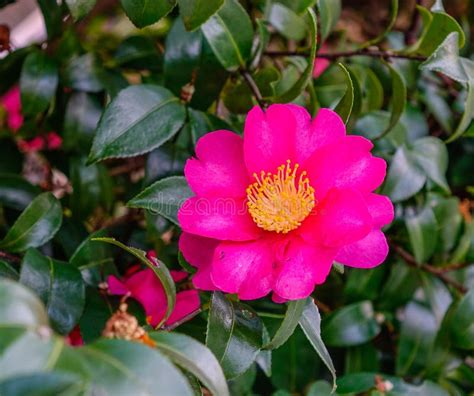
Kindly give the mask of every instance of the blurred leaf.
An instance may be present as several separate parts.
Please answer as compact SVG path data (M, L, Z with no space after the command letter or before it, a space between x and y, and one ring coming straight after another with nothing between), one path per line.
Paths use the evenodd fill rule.
M298 14L301 14L305 12L308 7L310 7L314 6L317 1L318 0L277 0L275 1L284 5L292 10Z
M256 358L256 363L261 369L268 378L270 378L272 374L272 351L263 349L258 354ZM264 347L271 341L269 333L264 323L262 322L263 327L262 344Z
M264 345L264 349L276 349L283 345L293 333L299 322L303 313L303 311L306 305L306 299L297 300L288 302L287 309L283 320L280 326L270 342Z
M470 350L474 349L474 290L470 290L460 301L453 314L451 322L451 340L456 347L463 349Z
M63 77L65 85L79 91L82 91L94 93L102 91L104 87L100 77L101 73L104 73L102 67L91 52L74 58L69 60L64 71Z
M15 174L3 173L0 176L0 202L1 204L14 209L21 210L25 209L31 202L41 191L38 187L31 184L23 178Z
M275 27L278 32L288 39L299 41L306 37L306 23L304 19L297 14L291 9L279 3L274 3L270 6L270 10L268 14L268 22Z
M430 207L427 206L415 215L410 216L405 219L405 223L407 228L411 246L416 260L419 264L426 263L429 258L431 257L435 250L438 237L438 226L433 211Z
M114 59L116 64L122 67L131 68L140 70L147 69L159 71L162 67L162 57L153 39L146 36L130 36L121 42L114 55Z
M449 138L446 143L448 143L453 141L462 135L468 128L471 124L474 119L474 77L468 84L467 93L464 112L462 117L457 128Z
M323 338L325 343L330 346L344 347L362 344L372 339L379 334L381 330L379 325L375 319L375 315L371 301L363 301L358 303L348 305L335 311L323 321L322 330Z
M260 318L249 307L239 303L229 301L219 292L214 292L211 303L206 338L206 344L217 358L223 369L227 379L231 379L237 377L246 371L254 361L262 345L262 335L263 327Z
M193 144L195 145L199 139L207 133L210 132L221 129L231 130L231 127L224 121L219 118L215 117L214 115L198 111L190 108L188 111L188 115L191 128L191 132Z
M385 282L380 297L380 308L383 309L391 310L407 303L413 296L420 283L420 280L415 269L408 267L404 262L397 261L393 265L389 276Z
M345 359L345 373L370 372L377 371L380 369L379 358L379 354L373 343L369 342L358 346L351 347L346 350Z
M84 386L82 385L79 377L71 373L52 372L50 373L30 373L10 378L0 383L0 393L6 395L24 396L31 394L31 390L34 389L39 394L47 396L71 394L75 394L78 390L78 388Z
M333 391L336 389L336 372L331 358L321 337L321 319L319 311L312 298L306 299L306 303L301 317L299 323L303 331L320 358L331 373L333 381Z
M22 112L27 115L35 115L44 111L47 109L55 95L58 82L58 71L55 62L44 53L39 51L34 51L27 56L23 64L20 80L20 85L22 108Z
M94 7L96 3L96 0L66 0L66 3L75 21L76 21L82 18L88 14Z
M74 327L77 323L83 311L85 299L85 291L83 281L80 272L75 268L67 263L58 261L45 256L33 249L29 249L23 259L20 277L20 282L36 292L47 308L48 315L54 328L61 334L68 334Z
M18 283L10 280L0 279L0 324L3 326L9 325L16 326L20 325L33 327L48 326L48 316L46 311L40 300L32 291Z
M178 0L180 12L187 30L190 31L195 30L205 22L213 15L217 12L224 3L224 0Z
M252 388L256 382L257 372L256 365L252 364L245 372L237 377L227 381L231 395L248 395L252 392Z
M432 312L420 304L412 301L405 309L402 324L398 349L398 353L396 356L396 373L403 376L412 374L415 375L420 373L429 361L428 357L434 341L438 327L434 316Z
M45 25L47 32L48 39L52 39L60 34L62 29L62 9L60 4L55 0L37 0L40 9L42 13Z
M88 344L100 338L108 320L113 315L113 308L108 300L108 296L104 295L97 287L86 287L86 301L84 311L79 323L80 334L85 344ZM94 244L94 241L90 241L91 244Z
M201 28L205 36L215 55L225 69L233 71L240 67L244 67L246 62L250 58L253 36L253 30L251 21L247 13L237 0L225 0L224 4Z
M178 225L177 214L179 209L186 199L192 196L192 193L185 178L181 176L172 176L158 181L148 187L126 204L130 207L142 208L163 216Z
M67 104L64 121L64 125L63 144L64 148L71 150L88 151L92 142L95 130L98 124L102 111L102 107L98 99L94 96L85 92L78 92L72 94Z
M39 247L52 239L61 226L62 220L62 211L60 202L49 192L38 195L21 214L8 232L4 239L0 241L0 249L15 252L23 251L31 247Z
M317 45L316 41L317 29L317 25L316 16L311 8L308 8L307 13L309 17L308 22L311 41L311 47L310 54L306 68L301 75L296 81L289 89L273 98L273 103L287 103L292 101L300 95L311 81L316 53L316 49Z
M226 70L221 65L203 34L201 30L191 32L187 32L184 27L182 20L178 17L173 24L171 29L166 38L164 58L164 83L175 95L180 96L183 88L188 84L192 84L195 89L189 104L194 108L205 110L208 108L219 94L223 86L228 75Z
M375 300L379 293L381 284L384 280L385 270L385 266L380 266L368 271L355 268L350 270L344 292L344 294L348 297L349 301L366 300Z
M317 3L319 14L319 18L321 22L320 32L321 36L321 42L325 42L324 41L335 27L340 17L341 11L341 0L319 0Z
M17 281L19 277L19 275L16 269L11 266L8 262L3 260L4 259L0 259L0 278L4 278L13 280Z
M462 217L459 208L460 200L456 197L445 198L441 197L435 197L431 196L427 197L432 199L431 203L438 227L440 240L438 244L441 248L441 252L448 252L453 249L458 239L462 223Z
M390 19L384 30L381 34L374 38L366 42L362 45L362 48L367 48L375 45L382 41L390 32L394 26L398 16L399 2L398 0L391 0L390 11Z
M182 127L185 116L185 109L171 93L163 87L148 85L129 86L120 92L107 107L100 121L89 157L89 164L112 157L128 157L143 154L159 146L172 137Z
M140 28L153 24L169 13L173 9L176 4L176 0L155 0L151 1L145 0L121 0L122 7L124 8L126 14L135 25Z
M156 332L150 334L151 338L157 343L157 349L167 356L174 362L197 377L212 394L226 396L229 392L224 374L217 360L210 350L200 343L188 336L177 333Z
M307 391L306 396L330 396L333 394L331 385L327 382L323 380L319 380L311 384Z
M167 309L165 315L161 321L156 327L156 329L160 328L163 323L168 319L174 309L176 302L176 289L175 284L168 269L164 263L157 259L148 258L145 252L136 248L127 246L112 238L100 237L91 239L93 241L108 243L119 247L132 255L141 261L146 266L151 269L160 281L164 289L167 301Z
M433 85L428 85L425 90L422 94L422 99L426 105L429 111L435 119L445 131L451 133L453 128L454 121L453 112L450 106L447 101L446 94L439 88Z

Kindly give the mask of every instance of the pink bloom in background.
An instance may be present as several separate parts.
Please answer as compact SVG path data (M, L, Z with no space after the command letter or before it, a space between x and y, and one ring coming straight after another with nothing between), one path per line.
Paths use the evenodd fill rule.
M47 134L46 139L46 144L48 149L51 150L56 150L60 148L62 144L62 139L56 132L52 131Z
M149 323L153 326L157 326L163 318L167 309L167 301L165 292L160 281L150 268L146 268L126 275L121 281L114 276L108 276L108 284L110 293L114 295L124 295L128 293L143 306ZM176 296L176 305L171 315L167 320L165 324L170 325L185 318L195 312L200 308L200 299L196 289L178 292ZM188 275L183 271L171 271L172 278L176 282L183 281Z
M388 253L388 245L381 228L393 220L393 206L388 198L372 192L382 183L386 173L386 162L371 155L372 143L363 137L346 135L345 126L340 117L332 110L321 109L314 120L304 108L293 104L283 105L271 105L265 113L256 106L247 115L243 138L233 132L221 130L210 133L201 138L196 145L196 157L188 160L185 167L185 176L195 196L187 200L179 210L178 216L183 232L180 239L180 249L187 260L198 269L192 281L197 288L235 293L242 299L256 299L273 292L274 301L304 298L311 294L315 285L323 283L328 275L335 260L348 266L360 268L371 268L383 263Z
M329 67L331 63L328 59L316 57L314 63L313 74L313 78L317 78L318 77ZM324 53L328 48L326 44L323 44L321 48L321 52Z
M21 108L20 91L18 86L14 86L0 98L0 103L4 108L7 114L7 125L11 130L16 131L22 126L23 122L23 117L21 113Z
M52 131L45 136L37 136L29 140L21 139L18 142L18 146L21 151L27 153L36 152L41 151L46 149L51 150L56 150L60 148L62 144L62 139L56 132Z

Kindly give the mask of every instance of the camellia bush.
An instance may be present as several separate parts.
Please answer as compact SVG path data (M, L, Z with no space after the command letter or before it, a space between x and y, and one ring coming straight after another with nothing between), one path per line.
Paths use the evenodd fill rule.
M474 224L472 217L474 186L474 67L471 35L474 10L469 1L399 1L281 0L38 0L48 34L44 42L17 49L8 40L8 27L2 26L0 72L0 395L290 395L455 396L474 394ZM0 1L1 8L15 1Z

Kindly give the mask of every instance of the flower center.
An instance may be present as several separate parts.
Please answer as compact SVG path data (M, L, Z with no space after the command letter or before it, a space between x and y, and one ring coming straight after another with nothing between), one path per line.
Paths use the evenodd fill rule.
M314 190L310 185L305 171L301 172L297 178L297 172L299 164L292 165L289 159L286 163L279 166L277 172L273 174L262 171L259 177L255 172L254 175L256 182L248 186L246 191L248 200L247 204L249 212L257 226L268 231L274 231L278 233L286 233L299 227L304 219L308 216L315 205Z

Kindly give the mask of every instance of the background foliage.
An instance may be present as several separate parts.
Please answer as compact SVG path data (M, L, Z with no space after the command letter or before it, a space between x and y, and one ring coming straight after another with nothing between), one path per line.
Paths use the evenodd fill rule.
M43 395L72 394L202 394L204 388L216 395L329 395L337 374L337 394L404 395L469 395L474 391L474 253L474 224L471 219L474 188L474 68L471 36L474 8L467 0L450 1L446 12L442 2L386 1L295 0L123 0L119 2L87 0L38 0L49 35L43 44L13 49L0 61L0 92L19 85L24 123L14 134L4 110L0 139L0 394L23 395L36 388ZM267 299L243 303L228 295L201 293L202 311L176 329L148 327L141 307L129 300L129 309L149 333L149 344L101 338L106 322L119 307L119 300L104 292L103 283L109 274L122 274L136 262L154 269L167 294L169 315L175 302L176 288L167 269L193 271L176 249L179 232L176 215L180 201L191 194L182 175L184 162L201 135L222 128L241 132L246 112L255 104L265 105L278 102L304 104L314 115L320 107L334 107L346 122L349 132L373 139L376 154L387 160L390 169L382 190L396 205L396 219L387 231L392 251L386 263L374 270L343 270L336 263L327 283L316 289L311 299L276 305ZM53 130L63 138L60 150L31 150L32 138L46 141ZM80 332L86 346L69 347L71 331ZM143 251L154 248L162 264L154 267ZM318 76L312 78L315 58ZM13 0L0 2L2 8Z

